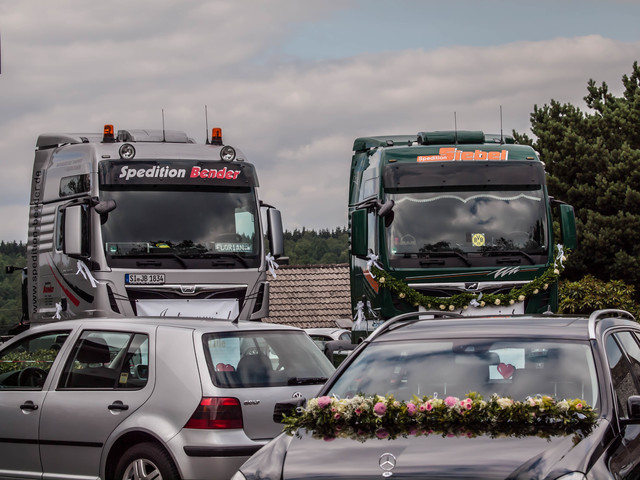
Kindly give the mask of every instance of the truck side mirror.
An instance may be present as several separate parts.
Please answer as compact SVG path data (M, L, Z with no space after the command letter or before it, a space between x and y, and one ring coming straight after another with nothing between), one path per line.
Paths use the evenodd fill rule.
M98 214L103 215L115 210L116 206L116 201L112 199L108 199L110 200L101 201L95 205L94 209Z
M281 212L276 209L270 208L267 210L268 236L271 253L275 259L284 254L284 237L281 216Z
M390 227L393 221L394 217L393 206L394 208L395 203L393 200L389 200L384 203L378 203L377 216L384 218L384 223L386 228Z
M368 254L368 232L367 209L359 209L351 212L350 239L351 254L358 257L366 258Z
M577 245L577 239L575 217L573 206L566 204L560 204L559 207L562 238L562 242L565 247L569 249L574 249Z
M64 233L63 252L67 255L77 257L87 256L88 253L86 248L87 242L83 235L86 230L85 217L82 205L74 205L66 208L64 212Z
M378 207L377 214L380 217L386 217L392 213L393 213L393 208L395 204L396 203L392 200L388 200L387 202L383 203L378 203Z

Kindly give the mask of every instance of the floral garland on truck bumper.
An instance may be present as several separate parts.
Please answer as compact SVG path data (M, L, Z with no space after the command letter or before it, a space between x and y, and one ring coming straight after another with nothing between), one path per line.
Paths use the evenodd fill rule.
M512 436L537 435L544 436L570 434L580 430L585 433L591 429L597 420L598 415L594 409L581 399L565 399L560 401L548 396L529 397L522 402L495 394L485 401L479 393L471 392L463 399L450 396L443 399L428 397L419 398L415 396L411 401L397 401L392 395L386 396L375 395L369 396L357 395L346 400L327 396L310 399L306 408L299 407L294 415L283 417L284 431L291 435L303 428L322 438L349 437L362 440L368 438L386 438L399 435L460 434L467 436L489 434L493 436Z
M564 263L566 259L562 245L558 244L555 248L553 264L540 276L523 286L511 289L508 293L503 294L463 293L457 294L450 297L438 297L425 295L410 287L405 281L397 279L388 272L379 267L375 261L370 262L369 270L379 285L395 294L401 299L416 307L420 306L430 309L436 309L453 311L457 309L466 309L470 306L481 308L487 306L513 305L518 302L523 302L527 297L537 294L542 290L547 290L549 286L556 282L564 269Z

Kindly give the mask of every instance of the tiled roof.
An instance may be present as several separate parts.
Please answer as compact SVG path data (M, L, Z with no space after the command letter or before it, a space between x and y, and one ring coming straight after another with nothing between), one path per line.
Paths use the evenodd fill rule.
M264 322L292 325L302 328L325 327L335 327L337 319L351 319L349 275L349 269L347 264L335 264L333 265L282 265L276 271L276 278L269 277L270 287L270 312L268 318L263 319Z

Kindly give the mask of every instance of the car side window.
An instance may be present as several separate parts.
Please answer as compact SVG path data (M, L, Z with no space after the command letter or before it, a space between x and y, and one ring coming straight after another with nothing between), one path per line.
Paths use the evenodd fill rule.
M19 389L34 389L41 390L52 365L68 335L69 331L55 331L27 337L21 341L8 347L0 352L0 388Z
M621 335L617 334L615 335L609 335L606 340L605 347L608 362L614 389L621 418L628 418L627 401L630 396L639 394L638 389L633 377L631 365L618 342Z
M616 333L615 336L621 344L623 349L626 353L630 362L633 375L636 381L636 383L640 381L640 347L635 336L629 331Z
M84 331L74 346L73 350L66 363L60 383L60 388L83 389L139 389L146 385L148 378L148 335L125 332L93 331Z
M351 339L351 334L348 332L344 332L339 336L340 340L345 341L350 341Z

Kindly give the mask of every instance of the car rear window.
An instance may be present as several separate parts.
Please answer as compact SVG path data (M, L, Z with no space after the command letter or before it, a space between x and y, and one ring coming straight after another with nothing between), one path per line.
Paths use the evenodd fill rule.
M373 343L362 351L347 368L330 389L330 395L346 398L359 394L393 395L398 400L410 400L414 395L444 398L448 396L463 397L471 391L479 393L486 399L495 394L521 400L538 395L550 395L560 399L580 398L595 407L598 398L597 379L593 356L588 343L521 339L501 340L450 340L387 342Z
M334 372L334 367L304 332L290 331L258 331L254 332L213 333L203 336L204 348L212 380L216 386L225 388L248 387L266 387L287 385L322 384Z

